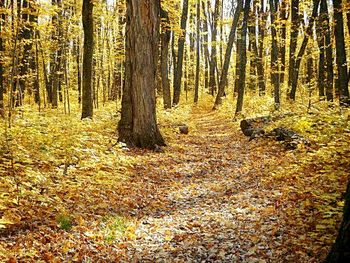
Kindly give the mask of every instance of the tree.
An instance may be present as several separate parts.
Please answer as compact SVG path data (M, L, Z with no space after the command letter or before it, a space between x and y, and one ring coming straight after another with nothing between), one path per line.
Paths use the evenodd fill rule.
M298 33L299 29L300 22L299 15L299 0L291 0L291 23L290 34L289 55L289 72L288 87L291 87L292 83L293 70L294 68L296 58L295 58L297 46ZM289 97L291 100L292 96L290 92Z
M171 108L171 97L170 84L168 68L169 46L171 36L171 32L169 28L169 17L167 12L163 9L161 9L161 17L163 20L161 34L161 62L160 64L162 84L164 109L168 109Z
M36 70L36 64L32 62L34 62L34 57L32 54L32 50L34 34L34 29L33 25L35 21L35 8L34 10L35 1L22 0L17 2L18 20L20 27L18 31L18 41L20 44L20 54L19 73L17 77L16 82L13 88L16 98L15 105L19 106L23 104L24 95L26 90L30 93L32 93L33 81L33 74Z
M345 195L345 203L343 211L343 218L339 231L338 235L334 244L329 254L325 261L325 263L341 263L350 262L350 226L349 228L350 222L350 181L347 186L347 189Z
M281 0L280 11L280 19L281 23L280 28L280 50L279 54L281 62L280 65L280 83L283 84L285 79L286 59L286 45L287 27L286 27L288 16L287 9L287 4L288 0ZM278 1L279 0L275 1L278 2Z
M213 109L217 109L218 106L221 105L222 101L222 97L224 96L225 92L225 87L227 82L227 78L228 72L231 56L233 46L235 38L237 26L239 19L243 6L243 0L239 0L235 11L232 23L228 42L225 54L223 66L219 83L218 93L217 94Z
M339 92L340 96L340 103L344 105L350 105L349 97L348 82L348 76L346 55L344 33L344 26L342 6L342 0L333 0L334 16L335 25L334 27L334 31L336 47L336 53L337 75L336 88Z
M275 21L275 17L276 9L275 10L276 3L274 3L274 0L269 0L270 8L271 30L272 39L271 48L271 80L272 84L274 87L274 94L275 110L279 110L280 106L280 77L278 61L278 52L277 33Z
M257 64L260 65L260 70L258 70L259 78L258 76L259 90L259 94L260 96L265 95L266 88L264 76L265 75L264 70L263 64L264 62L264 47L265 31L267 16L265 10L265 0L261 0L260 5L259 20L258 27L259 33L258 40L259 48L257 60Z
M317 36L317 40L320 52L319 57L318 81L319 91L319 96L322 97L326 96L328 101L333 101L333 80L334 76L333 67L333 60L331 38L331 32L329 22L329 16L327 4L327 0L321 0L320 7L319 15L317 21L317 31L316 29Z
M209 86L210 92L213 96L214 95L216 91L216 83L215 74L217 66L217 58L216 60L217 54L217 45L216 40L217 42L217 36L218 28L217 28L219 17L221 2L221 0L216 0L215 2L215 6L213 16L213 21L211 29L211 37L212 35L211 42L211 54L210 58L209 79Z
M52 5L57 7L57 12L52 17L52 25L53 29L52 34L52 41L55 47L51 53L50 70L50 84L47 88L48 100L51 104L53 109L58 107L58 93L60 93L60 99L61 97L61 78L62 52L62 43L59 41L63 38L61 29L62 25L61 23L62 19L62 0L52 0Z
M194 103L196 103L198 102L199 92L199 88L200 70L200 9L201 11L200 2L202 1L198 0L197 0L197 4L196 7L197 11L196 28L196 41L197 47L196 54L197 52L196 63L196 69L195 84L195 88Z
M188 13L188 0L184 0L183 2L183 6L181 20L181 29L182 31L180 37L179 35L178 44L178 49L177 62L176 67L174 71L174 89L173 104L175 105L179 104L180 101L181 85L183 70L183 65L184 49L186 33L186 28Z
M164 146L165 142L158 128L156 120L156 100L155 95L159 34L159 12L160 7L158 1L138 0L127 0L126 29L126 47L125 84L123 88L122 105L121 119L118 125L119 140L133 146L144 148L154 149L158 146Z
M244 15L242 23L241 38L239 39L240 45L240 52L239 56L240 60L240 66L238 74L239 80L238 78L237 85L238 95L236 107L236 114L238 114L242 111L243 107L243 101L245 89L246 70L247 54L247 34L248 20L250 5L251 0L245 0L244 11Z
M93 50L94 35L93 26L93 5L92 0L83 0L82 18L83 22L84 38L83 61L83 67L82 82L83 86L82 93L82 119L87 118L93 118L93 108L92 85L92 72Z
M4 95L3 97L4 91L4 80L5 80L4 76L4 72L5 66L4 68L4 63L3 59L0 59L0 117L4 115ZM5 45L4 40L2 35L0 35L0 51L1 57L4 57L5 47ZM5 19L5 13L2 13L0 10L0 32L2 32ZM5 2L4 0L0 0L0 9L5 9Z
M320 0L314 0L313 5L312 14L309 20L309 23L306 29L306 31L304 35L304 38L298 53L297 56L294 61L293 68L289 70L291 75L289 77L291 88L289 96L290 99L294 101L296 98L296 93L299 75L299 71L302 59L305 53L308 43L310 37L312 37L312 31L314 24L315 19L317 15L318 5L319 7Z

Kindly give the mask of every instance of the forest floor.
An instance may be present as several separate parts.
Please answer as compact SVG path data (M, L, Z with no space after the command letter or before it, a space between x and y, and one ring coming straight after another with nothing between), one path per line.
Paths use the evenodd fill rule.
M308 149L302 147L294 151L288 151L278 142L260 138L249 142L229 115L213 111L208 107L187 107L188 115L177 120L171 113L161 116L161 127L168 144L163 153L128 148L111 140L115 127L115 116L109 115L100 118L102 122L82 123L83 127L72 127L75 123L47 123L38 117L30 123L19 117L17 130L28 134L24 137L11 138L12 146L2 146L7 155L7 161L2 157L0 164L8 169L0 184L5 199L0 204L0 229L0 261L15 262L322 262L335 239L343 205L341 194L345 187L349 169L349 139L335 137L339 130L333 130L332 139L320 146L315 144ZM176 121L186 122L190 129L189 135L179 134L175 125ZM17 166L12 166L8 159L15 154ZM323 120L322 132L333 127ZM336 125L339 129L348 127L348 121ZM63 139L62 133L69 134L71 140ZM307 119L298 125L306 125Z

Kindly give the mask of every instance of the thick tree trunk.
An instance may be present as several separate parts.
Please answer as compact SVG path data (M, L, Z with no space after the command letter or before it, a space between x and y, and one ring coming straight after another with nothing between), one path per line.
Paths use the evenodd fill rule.
M121 119L118 125L119 140L133 146L144 148L154 149L165 144L164 140L159 131L156 120L156 98L155 94L156 80L157 59L159 39L159 17L160 7L158 1L140 0L127 0L126 49L125 83L123 91Z
M336 51L336 55L337 70L338 74L336 84L336 88L339 92L340 96L340 103L344 105L350 105L349 97L348 82L348 77L346 53L345 41L344 32L344 26L342 6L342 0L333 0L334 16L335 25L335 29L334 36L335 34Z
M201 0L197 0L197 6L196 4L197 13L197 17L196 21L197 25L196 31L197 47L196 54L197 52L196 63L196 71L195 82L195 86L194 103L197 103L199 98L199 89L200 71L200 45L201 47L200 38L200 11L201 9L200 4Z
M270 6L271 31L272 40L271 41L271 81L274 88L274 98L275 110L279 110L280 106L280 77L278 59L278 53L277 32L276 28L275 19L275 14L276 12L274 0L269 0Z
M93 23L93 4L91 0L83 0L82 18L83 22L84 36L83 63L83 67L82 82L83 86L82 93L82 119L87 118L92 118L93 116L92 78L93 49L94 39L93 41L94 36Z
M174 79L174 90L173 103L174 105L178 105L180 101L181 88L181 84L183 71L183 64L184 50L186 35L186 28L188 13L188 0L184 0L183 3L183 7L181 21L181 28L182 32L180 36L179 35L178 46L177 65L176 67Z
M213 109L216 109L222 102L222 97L224 96L225 92L225 87L227 82L227 78L230 61L234 42L236 33L237 26L239 19L243 6L243 0L239 0L237 4L237 5L233 19L231 28L228 42L225 54L223 66L219 83L218 93L216 97L215 103Z
M168 13L162 9L161 12L161 16L163 20L161 38L161 67L160 65L162 82L163 98L164 108L167 109L171 108L171 97L170 84L168 68L169 46L171 36L171 32L168 24L169 20Z
M244 13L244 15L242 25L242 29L240 43L241 50L240 55L240 66L238 74L239 78L237 88L238 86L238 96L236 108L236 115L240 113L242 111L243 107L243 103L245 88L246 71L247 53L247 40L247 34L248 20L250 5L251 0L245 0Z
M325 263L341 263L350 262L350 206L350 181L347 186L347 190L345 196L345 203L343 213L343 218L339 231L338 235L334 244L328 256L325 261Z

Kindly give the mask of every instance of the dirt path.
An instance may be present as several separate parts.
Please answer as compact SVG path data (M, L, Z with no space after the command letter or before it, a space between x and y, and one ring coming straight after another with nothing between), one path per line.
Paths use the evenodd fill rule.
M248 144L246 139L229 119L219 118L214 112L194 112L190 124L190 135L179 135L170 142L165 154L145 157L145 162L136 168L135 184L141 181L151 194L144 209L137 209L134 215L141 220L136 232L136 239L125 253L127 259L144 262L313 262L313 256L304 251L298 252L298 247L290 247L288 232L284 225L284 220L289 220L278 207L278 201L282 194L278 189L272 189L260 183L264 172L264 165L274 149L270 152L258 153L252 144Z
M0 261L10 258L10 262L277 262L322 262L335 236L335 222L328 226L321 226L315 234L319 220L324 220L319 210L325 204L319 202L312 191L319 189L326 190L328 183L317 177L311 180L309 174L284 176L286 166L282 163L289 163L294 153L289 154L289 159L285 158L286 153L278 143L261 140L248 141L240 132L237 124L210 109L194 108L188 123L191 132L187 135L180 135L173 131L166 131L168 145L162 153L134 149L127 151L103 151L104 155L93 157L126 163L129 159L133 167L125 168L108 162L95 164L101 166L90 171L85 164L63 177L58 175L56 171L44 172L47 179L43 192L48 200L56 200L49 203L29 199L22 201L23 205L16 208L22 216L22 223L0 234ZM71 228L63 229L56 222L61 209L55 203L64 208L73 224ZM132 223L129 231L118 218ZM105 149L109 147L107 143L100 148ZM119 230L124 236L115 235ZM329 191L335 192L333 188L329 186Z

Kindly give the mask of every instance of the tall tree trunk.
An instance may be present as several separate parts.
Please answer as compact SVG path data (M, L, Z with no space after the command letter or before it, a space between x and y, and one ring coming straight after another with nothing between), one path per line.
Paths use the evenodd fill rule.
M173 103L174 105L178 105L180 101L181 88L181 84L183 71L183 66L184 48L186 36L186 28L188 13L188 0L184 0L183 3L183 7L181 19L181 28L182 32L180 36L179 35L178 46L177 65L176 67L174 81L174 90Z
M93 4L91 0L83 0L82 16L84 35L83 61L83 70L82 81L83 85L82 94L82 119L87 118L92 118L93 116L92 78L93 48L94 41L93 18Z
M209 78L210 76L209 82L209 86L210 92L213 96L216 92L216 83L215 74L217 66L217 58L216 60L217 54L217 32L218 30L217 25L218 23L220 10L221 0L216 0L215 5L213 17L213 21L211 29L211 37L212 35L211 42L211 50L210 67L209 72L210 70Z
M218 94L217 94L213 109L217 109L218 106L222 104L222 97L224 96L225 92L225 87L227 82L227 78L230 61L234 42L238 23L241 11L242 11L243 5L243 0L239 0L235 11L232 23L227 46L225 54L223 66L219 83Z
M346 55L346 51L344 33L343 11L342 10L342 0L333 0L334 16L335 26L334 31L336 47L336 55L337 70L338 74L336 84L336 88L339 92L340 96L340 103L344 105L350 105L348 85L348 76Z
M343 211L343 219L335 242L329 254L324 263L341 263L350 262L350 206L350 183L349 181L345 195L345 203Z
M208 21L207 12L206 8L205 1L202 1L202 5L203 15L204 16L203 21L203 28L204 32L203 39L203 45L205 61L205 86L205 90L208 90L209 88L209 71L210 57L208 45L209 38L208 37Z
M280 15L281 26L280 33L280 53L279 51L281 63L280 64L280 83L283 84L285 79L286 59L286 50L287 28L286 26L288 17L287 13L288 9L287 2L289 0L281 0Z
M260 4L259 21L258 29L259 29L258 39L259 49L257 61L257 63L260 67L260 71L258 68L258 72L259 78L258 76L259 94L260 96L265 95L266 88L264 74L265 76L263 64L264 66L264 45L265 31L267 16L265 12L265 0L261 0Z
M289 55L289 71L288 88L290 88L292 84L292 80L293 72L295 65L297 44L299 27L300 26L299 9L299 0L292 0L291 3L291 23L290 34ZM291 97L290 93L288 97Z
M17 2L17 9L19 20L19 26L21 27L19 31L18 39L22 45L21 55L20 59L21 59L19 70L19 75L17 79L17 83L15 87L17 95L16 106L23 105L24 94L25 90L32 94L33 81L32 80L33 75L31 73L36 71L35 63L33 63L34 56L30 53L32 53L34 30L31 22L30 15L33 11L33 6L35 3L35 1L22 0Z
M272 39L271 42L271 81L274 88L274 98L275 110L279 110L280 106L280 78L278 58L279 50L278 52L277 32L276 28L275 15L276 12L274 0L269 0L270 8L271 30Z
M328 101L333 101L333 80L334 76L333 67L333 52L331 40L331 32L329 22L329 14L327 4L327 0L321 0L320 7L320 13L317 20L317 31L316 29L317 36L317 40L320 52L319 59L318 79L319 93L320 97L326 96Z
M317 15L318 5L319 7L320 0L314 0L313 3L313 7L312 14L309 20L309 24L306 30L303 41L301 47L299 51L293 67L291 71L290 82L291 80L291 90L289 96L290 100L295 100L296 98L296 93L299 75L299 71L301 62L304 55L305 51L306 50L309 38L312 36L312 30L314 25L314 21Z
M238 95L236 109L236 115L240 113L242 111L243 107L243 103L245 88L246 71L247 53L247 34L248 20L250 5L251 0L245 0L244 13L244 15L242 25L241 39L239 40L241 43L240 62L240 66L238 74L239 77L238 82Z
M37 26L38 20L38 12L35 1L34 1L30 3L29 25L31 29L31 37L32 41L35 41L35 52L32 46L31 49L31 58L29 64L31 73L31 77L34 94L34 99L35 103L39 105L39 109L40 107L40 86L39 75L38 44L37 46L38 34ZM33 42L32 45L33 47Z
M156 99L155 95L159 34L159 1L137 0L127 0L126 49L125 83L123 93L121 119L118 125L119 140L133 146L152 149L165 145L164 140L159 131L156 120Z
M0 117L4 117L4 80L5 82L4 73L4 63L3 59L0 59ZM4 31L3 30L4 25L6 17L5 18L5 13L2 11L0 11L0 32ZM5 49L5 45L3 37L4 36L0 36L0 51L1 57L4 57ZM0 0L0 9L5 9L5 0Z
M196 33L197 51L196 49L197 54L196 61L196 71L195 82L195 86L194 103L196 103L198 102L199 94L199 89L200 71L200 45L201 47L200 38L200 20L201 0L197 0L196 10L197 14L197 17L196 22L197 24Z
M48 97L48 101L51 105L53 109L58 107L58 94L60 82L60 71L59 71L61 60L61 52L59 51L61 48L61 44L59 41L59 31L60 21L59 23L61 8L61 0L52 0L52 5L56 7L59 10L52 17L51 23L53 28L51 37L53 42L56 44L57 48L51 53L50 64L50 84L47 88Z
M169 48L169 45L171 36L171 32L169 27L169 23L170 23L168 14L165 10L161 9L161 18L163 19L161 35L161 67L160 65L162 82L163 98L164 108L167 109L171 108L171 95L170 84L168 68Z

